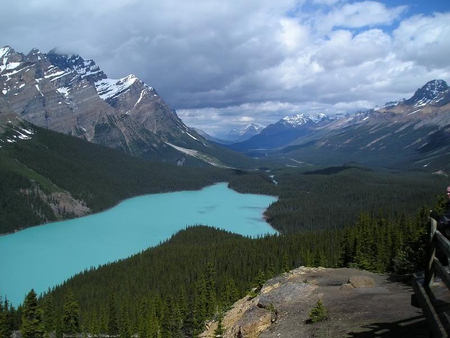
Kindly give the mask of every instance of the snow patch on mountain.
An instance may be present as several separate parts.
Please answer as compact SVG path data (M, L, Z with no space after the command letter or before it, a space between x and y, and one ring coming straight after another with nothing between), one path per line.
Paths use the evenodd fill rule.
M106 100L126 91L131 86L138 80L135 75L132 74L128 76L120 79L103 79L99 81L95 82L95 86L98 93L101 98L106 101Z
M34 131L31 129L27 129L23 127L17 125L13 125L11 121L10 120L8 124L10 128L10 130L4 138L4 139L0 138L0 141L4 143L14 143L19 141L20 140L30 140L34 134Z

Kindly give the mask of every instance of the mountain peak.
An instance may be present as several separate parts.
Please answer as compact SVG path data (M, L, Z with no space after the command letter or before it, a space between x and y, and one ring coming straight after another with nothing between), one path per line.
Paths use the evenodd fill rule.
M450 88L444 80L436 79L426 83L423 87L419 88L411 98L405 101L405 104L412 105L416 107L420 107L429 104L435 104L439 102L446 93L448 93Z
M12 51L13 51L11 47L9 46L5 46L1 48L0 49L0 59Z
M423 89L435 95L436 95L445 91L449 89L449 87L446 82L446 81L438 79L436 79L426 83L422 88Z

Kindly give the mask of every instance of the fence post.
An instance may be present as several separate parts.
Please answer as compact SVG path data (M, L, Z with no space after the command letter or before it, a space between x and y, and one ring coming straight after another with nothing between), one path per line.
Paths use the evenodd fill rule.
M436 247L434 241L434 237L437 227L437 222L434 218L430 217L430 222L428 226L427 232L428 238L427 253L426 260L425 275L424 286L429 287L434 279L434 275L435 273L433 263L434 265L434 260L436 251Z

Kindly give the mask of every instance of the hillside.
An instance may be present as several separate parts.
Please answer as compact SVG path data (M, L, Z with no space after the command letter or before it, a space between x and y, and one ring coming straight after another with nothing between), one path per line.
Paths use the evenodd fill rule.
M0 187L2 191L0 198L0 233L12 232L18 229L62 219L76 217L106 209L127 198L143 194L196 189L221 181L228 181L233 175L234 171L211 167L200 168L184 167L158 162L152 162L79 139L34 126L21 121L16 125L6 124L4 133L0 135Z

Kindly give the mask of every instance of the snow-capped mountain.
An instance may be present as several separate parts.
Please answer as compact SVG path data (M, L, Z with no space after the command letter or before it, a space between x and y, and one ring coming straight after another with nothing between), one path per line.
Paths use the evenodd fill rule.
M281 152L285 156L327 165L351 162L381 166L405 167L436 172L450 172L450 89L444 80L433 80L418 89L410 99L391 102L381 107L349 115L337 120L333 121L306 137L298 138L285 147Z
M444 80L433 80L418 89L410 99L387 102L384 106L363 111L335 116L299 114L285 117L274 124L268 126L259 134L246 141L230 145L229 147L255 157L271 155L277 157L289 158L297 162L308 162L326 165L334 165L352 162L381 166L405 167L433 171L445 170L450 173L450 89Z
M221 138L225 140L225 141L240 142L244 141L260 133L264 128L263 126L258 124L252 123L251 123L242 128L238 129L236 128L229 131L224 135Z
M322 113L318 114L298 114L284 117L274 124L269 125L256 135L247 140L233 144L229 146L232 149L245 152L254 149L273 149L285 146L291 142L310 133L336 119L333 117L329 117Z
M329 121L330 119L328 116L322 113L317 114L313 115L308 115L301 113L303 114L298 114L290 116L287 116L281 119L278 123L281 123L287 126L297 127L310 123L317 123L315 124L322 122L326 120Z
M429 105L441 107L448 104L450 99L449 94L450 89L446 82L442 80L434 80L430 81L421 88L418 89L412 97L404 102L406 105L410 105L416 108L425 107L423 106Z
M120 79L110 79L93 60L86 60L78 55L62 55L55 49L46 54L34 49L27 55L14 51L11 47L0 48L0 91L13 111L23 119L39 126L63 133L84 138L92 142L105 145L138 156L177 163L220 162L207 154L212 152L208 141L186 126L162 99L155 89L141 81L133 74Z

